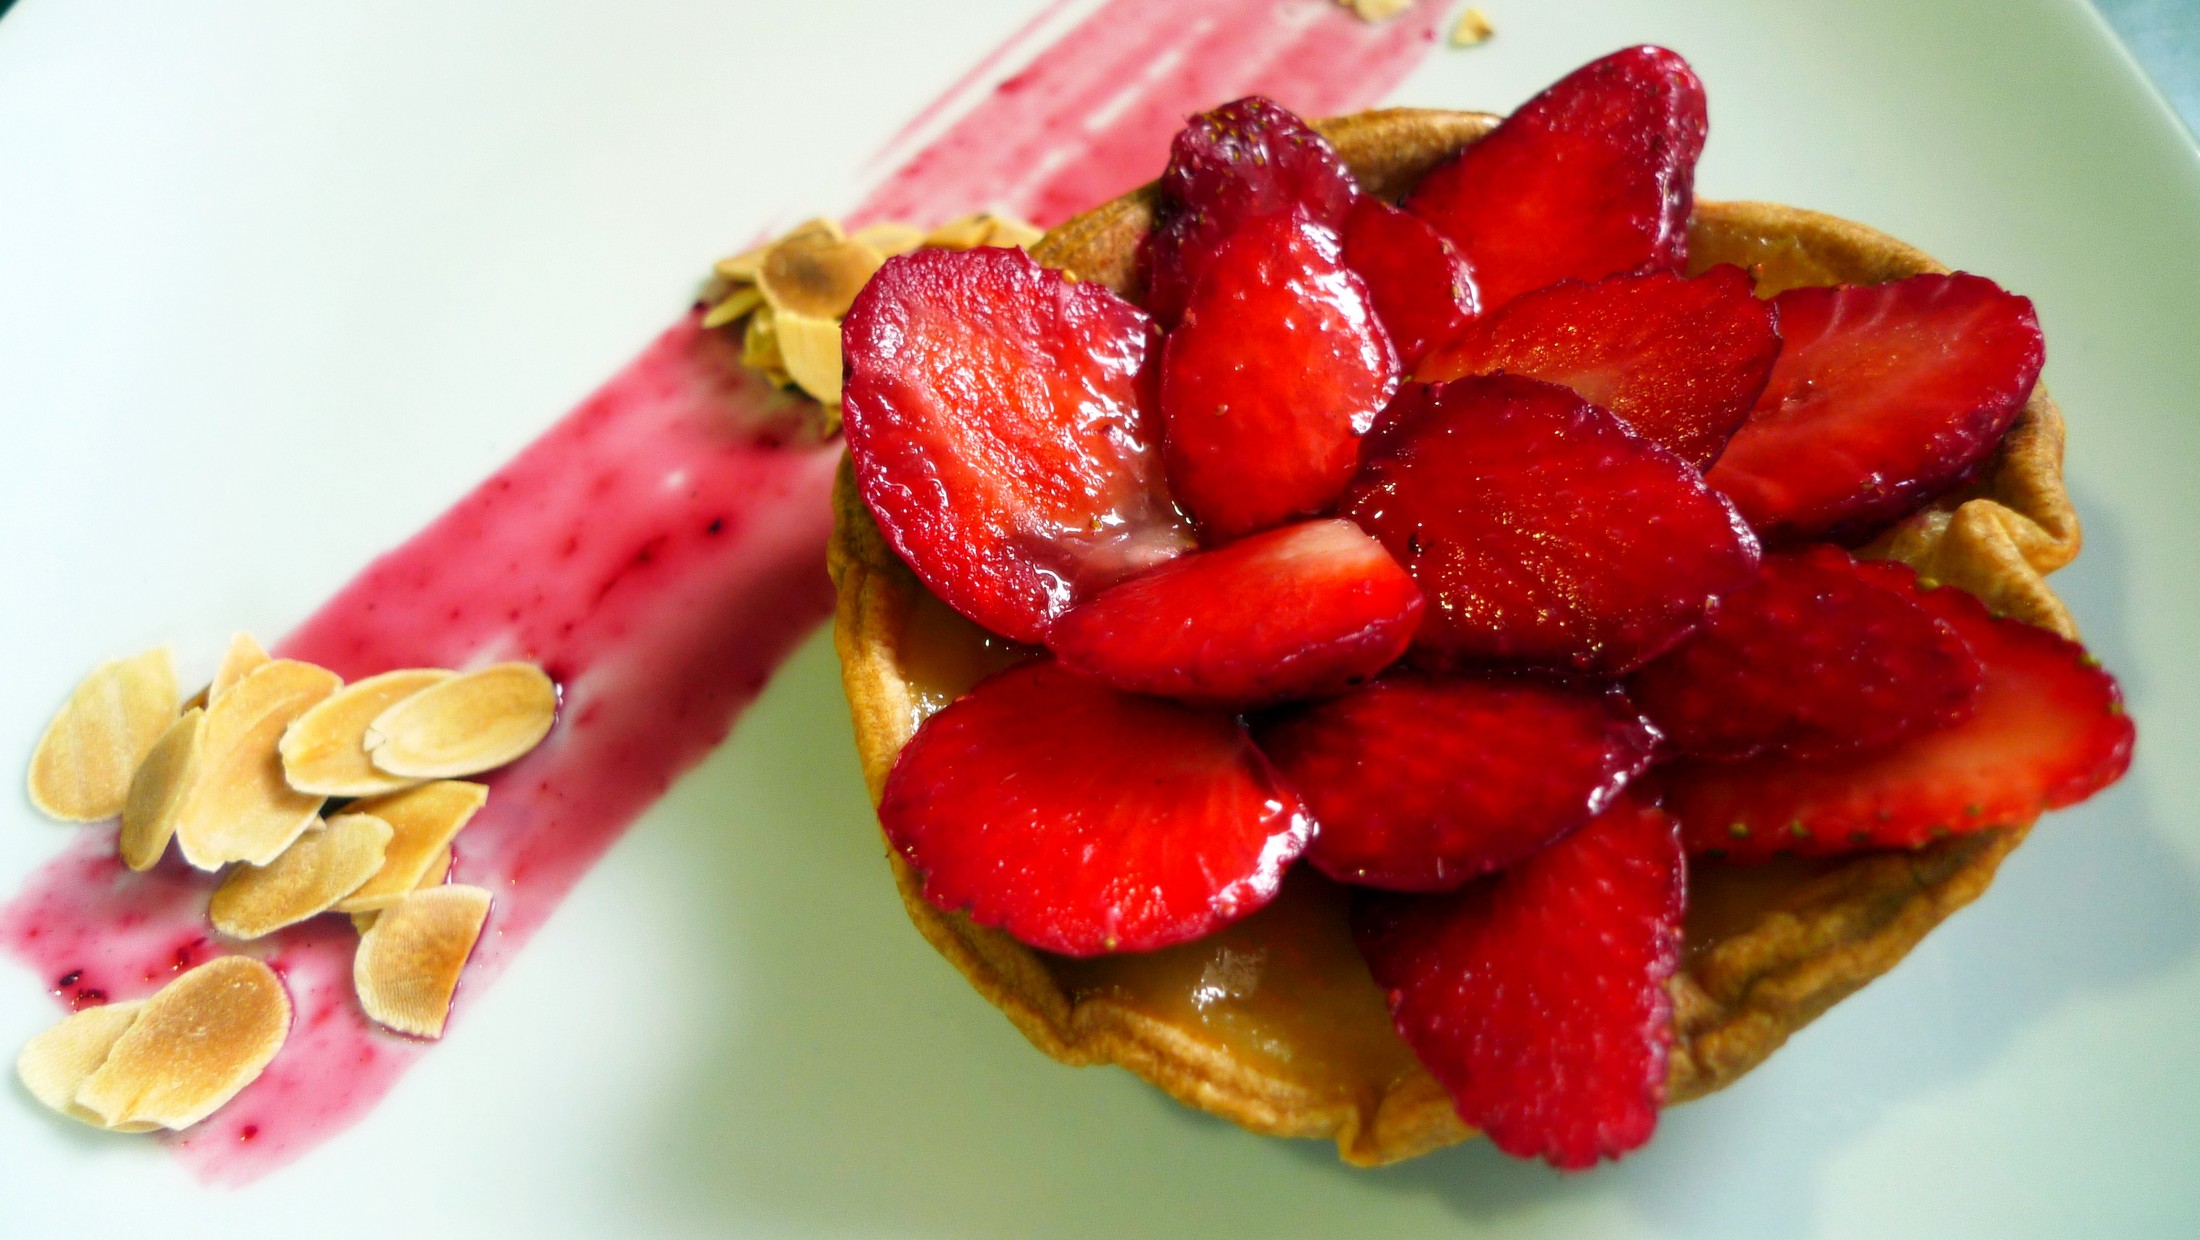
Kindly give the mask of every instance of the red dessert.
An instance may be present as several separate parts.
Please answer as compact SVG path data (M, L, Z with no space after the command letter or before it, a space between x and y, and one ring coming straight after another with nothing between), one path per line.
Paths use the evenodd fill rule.
M1097 282L1069 286L1016 257L986 252L891 259L847 319L850 445L864 503L925 585L973 621L1056 654L995 673L917 728L884 779L881 822L931 904L1083 964L1059 973L1106 991L1113 954L1213 937L1198 974L1199 994L1227 986L1231 960L1295 958L1295 996L1346 1011L1355 952L1378 985L1395 1031L1459 1118L1513 1153L1580 1168L1646 1141L1677 1065L1674 995L1684 993L1682 924L1716 926L1722 905L1689 909L1683 850L1752 862L1916 847L2083 799L2123 773L2133 737L2112 680L2067 639L1991 614L1977 598L1820 541L1867 535L1960 487L2003 440L2037 377L2038 337L2027 302L1962 274L1760 297L1750 273L1729 265L1684 278L1702 89L1679 56L1637 47L1584 67L1419 179L1399 210L1355 185L1320 134L1263 99L1198 116L1176 145L1141 251L1148 302L1163 325L1158 424L1140 382L1156 349L1141 310ZM1341 1034L1320 1050L1391 1076L1389 1051ZM958 962L1006 950L919 918ZM1396 395L1392 337L1418 365ZM1077 1016L1025 1006L1025 1020L1061 1029ZM1351 940L1318 928L1349 903ZM1319 876L1283 881L1301 851ZM1212 549L1182 554L1187 523ZM871 605L844 580L843 609Z
M1035 641L1074 602L1187 550L1191 539L1163 483L1154 406L1154 332L1147 316L1104 289L1068 281L1013 249L985 248L968 251L921 250L886 265L865 289L845 320L845 432L869 504L899 551L937 594L980 623L1017 641Z
M1399 658L1414 636L1424 608L1419 589L1385 549L1351 522L1326 518L1267 531L1212 551L1195 553L1109 590L1063 616L1048 633L1048 643L1067 666L1128 690L1208 705L1243 708L1337 693L1369 679Z
M1785 544L1814 538L1861 539L1964 480L1986 459L2023 406L2044 363L2044 345L2031 303L1981 277L1962 273L1917 276L1870 287L1798 288L1776 297L1783 347L1767 387L1707 479L1728 495L1766 540Z
M1364 282L1344 265L1336 233L1294 212L1257 218L1226 238L1207 260L1163 352L1161 398L1168 480L1178 502L1210 541L1223 541L1329 509L1357 467L1361 439L1396 389L1399 366L1388 337L1374 316Z
M1683 266L1695 164L1707 135L1703 85L1681 56L1661 48L1638 47L1612 54L1577 70L1522 106L1501 127L1423 179L1404 204L1452 240L1476 274L1485 308L1498 308L1518 295L1568 279L1589 280L1645 268L1677 269Z

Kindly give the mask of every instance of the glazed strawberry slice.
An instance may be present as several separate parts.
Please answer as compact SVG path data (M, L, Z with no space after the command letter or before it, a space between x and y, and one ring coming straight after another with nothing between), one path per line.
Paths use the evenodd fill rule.
M923 250L889 260L859 295L843 324L845 432L860 492L886 538L927 587L961 613L1004 637L1037 643L1055 618L1075 602L1189 549L1193 539L1165 489L1154 388L1156 334L1146 315L1098 284L1071 282L1015 249L983 248L962 252Z
M1500 662L1609 675L1623 674L1677 642L1694 629L1713 600L1753 580L1759 555L1755 540L1727 503L1686 463L1565 388L1501 374L1409 390L1391 407L1339 509L1379 539L1412 572L1430 606L1415 643L1415 660L1429 666L1465 667Z
M1754 296L1752 278L1738 267L1723 264L1693 279L1668 272L1613 276L1592 284L1569 282L1523 294L1486 317L1415 370L1415 378L1428 383L1500 371L1560 383L1614 414L1634 432L1664 445L1701 470L1716 460L1763 390L1782 346L1771 304Z
M1150 949L1200 937L1265 905L1311 834L1310 821L1232 716L1124 694L1042 658L999 672L925 722L899 756L885 786L879 817L891 842L923 877L925 898L1044 950L1079 956Z
M1511 869L1446 896L1368 894L1354 908L1354 935L1376 981L1386 992L1398 1032L1450 1095L1460 1116L1507 1153L1577 1170L1625 1153L1650 1139L1664 1094L1672 1032L1667 983L1676 968L1686 879L1674 824L1657 809L1628 795L1590 824Z
M1397 388L1398 362L1358 276L1344 266L1335 233L1292 212L1251 220L1228 238L1210 259L1164 349L1161 393L1168 478L1178 500L1210 541L1223 541L1330 508L1358 466L1360 439Z
M1956 632L1983 667L1982 686L1967 721L1908 736L1880 748L1818 760L1771 754L1731 763L1684 762L1667 769L1667 804L1683 824L1690 849L1755 862L1784 852L1816 857L1867 848L1918 847L1946 835L2030 821L2042 812L2076 803L2118 780L2128 767L2134 735L2116 683L2082 647L2046 630L1990 615L1975 597L1951 586L1920 592L1921 603ZM1900 564L1859 563L1867 578L1898 587L1913 576Z
M1411 578L1381 545L1348 521L1326 518L1257 534L1219 549L1192 554L1117 586L1066 614L1052 627L1048 643L1065 665L1129 691L1239 709L1336 693L1371 678L1405 653L1424 606Z
M1492 132L1425 176L1404 204L1454 241L1474 271L1486 312L1522 293L1566 279L1594 280L1618 272L1683 266L1686 253L1686 225L1693 203L1693 172L1707 132L1703 85L1679 54L1647 45L1614 53L1576 70L1521 107Z
M1458 338L1479 312L1479 297L1471 271L1454 246L1425 221L1372 196L1363 197L1345 218L1342 231L1344 262L1365 281L1378 316L1407 370L1412 370L1434 348Z
M1727 597L1694 635L1632 676L1628 691L1678 753L1732 759L1769 749L1812 758L1877 746L1911 733L1954 724L1968 716L1981 684L1981 666L1953 627L1921 604L1914 575L1905 568L1867 574L1844 550L1821 545L1795 554L1766 556L1757 581Z
M1784 544L1820 539L1859 541L1964 481L1989 458L2033 391L2045 353L2032 303L1977 275L1921 275L1874 286L1791 289L1775 298L1785 347L1755 408L1709 476L1769 543Z
M1193 117L1172 141L1170 159L1158 183L1154 224L1140 244L1139 263L1145 278L1147 310L1166 326L1175 326L1201 270L1224 240L1252 219L1297 210L1313 223L1338 227L1361 191L1332 146L1298 116L1269 99L1252 95Z
M1341 698L1284 711L1256 725L1256 740L1303 798L1318 827L1307 859L1339 881L1394 890L1439 892L1520 861L1588 821L1649 763L1657 735L1619 694L1533 681L1398 673Z

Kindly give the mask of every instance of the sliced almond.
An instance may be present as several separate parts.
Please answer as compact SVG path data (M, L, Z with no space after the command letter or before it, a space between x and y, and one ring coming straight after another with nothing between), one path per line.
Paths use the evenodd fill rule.
M776 383L784 386L788 381L779 350L774 325L775 315L771 307L767 305L750 314L744 327L742 361L744 366L763 372Z
M846 234L838 222L828 217L819 216L808 219L792 227L773 242L766 250L780 245L836 242L846 239Z
M386 822L365 813L343 814L305 832L284 853L265 867L240 866L233 870L211 898L208 915L217 930L236 939L255 939L323 913L379 872L395 831Z
M48 1108L94 1127L106 1127L100 1116L74 1101L80 1085L104 1064L115 1044L135 1021L144 1001L124 1001L79 1010L33 1038L17 1058L17 1074L30 1094ZM159 1126L140 1122L117 1129L132 1132L148 1131Z
M1382 23L1393 19L1411 6L1414 0L1345 0L1362 20L1372 23Z
M369 814L389 824L394 835L385 848L384 864L366 883L334 905L336 910L348 913L366 912L392 905L419 886L440 856L445 856L453 839L485 802L489 791L484 785L460 781L438 781L400 792L354 803L349 808L352 813Z
M1475 46L1489 39L1494 33L1494 26L1483 10L1477 7L1469 7L1463 12L1450 33L1449 40L1454 47Z
M756 288L777 311L834 319L845 315L859 292L884 261L880 253L870 247L854 241L782 242L771 249L759 270Z
M714 266L715 274L728 281L738 283L754 282L768 254L777 246L789 243L801 244L818 241L836 242L846 238L838 223L826 217L816 217L797 225L781 236L718 262Z
M850 239L871 248L884 258L910 252L925 245L926 231L904 223L887 221L869 225L851 234Z
M766 254L772 246L770 242L718 261L712 270L721 278L733 283L748 283L753 282Z
M282 1047L291 1021L291 1006L280 980L266 964L248 957L233 956L214 959L182 975L144 1002L135 1022L117 1039L105 1060L78 1088L74 1100L108 1125L148 1123L171 1129L185 1129L211 1114L253 1080Z
M246 676L271 661L270 656L250 634L241 631L234 634L206 693L206 703L211 704Z
M333 672L296 660L274 660L250 673L208 707L201 727L199 768L176 822L175 837L185 859L196 868L211 870L235 860L262 866L274 860L318 816L324 797L295 790L286 781L277 745L291 723L337 690L342 682Z
M441 1037L459 976L478 939L492 899L486 888L461 885L443 885L410 894L384 911L362 936L354 958L354 984L364 1011L389 1029L425 1038Z
M454 849L447 843L422 871L421 877L415 889L423 889L447 882L454 863Z
M151 869L163 855L173 835L180 812L201 767L203 708L193 707L171 724L140 764L130 784L121 816L118 850L128 868L141 872Z
M470 775L503 766L526 754L546 736L555 721L558 700L556 686L540 668L528 663L511 661L467 673L421 691L382 712L370 722L366 744L374 766L391 775L434 779Z
M300 715L284 732L279 747L285 778L291 787L301 792L343 797L372 796L414 785L419 779L387 774L374 766L364 746L369 725L384 712L418 692L456 677L456 673L442 669L406 669L373 676L348 685Z
M42 813L63 821L92 823L121 813L135 770L178 714L178 690L169 649L163 647L103 664L80 682L49 724L32 755L28 781L29 798Z
M701 326L707 329L725 326L752 312L764 302L763 293L752 284L743 284L735 287L706 313Z
M782 309L775 314L775 327L780 352L785 368L798 386L825 405L840 403L843 377L840 323L837 319L813 316Z
M956 250L965 250L986 244L991 231L988 215L978 213L961 217L935 227L926 237L924 243L927 247Z
M1043 235L1042 231L1027 223L1009 216L983 212L961 217L938 226L925 237L924 244L934 248L964 250L981 246L1029 247Z
M448 882L453 868L454 856L453 848L447 845L423 870L421 877L413 890L425 890ZM371 910L349 914L355 932L363 934L380 915L379 911Z
M1008 216L989 214L983 217L987 224L984 245L1025 248L1035 243L1044 235L1043 230L1025 222Z

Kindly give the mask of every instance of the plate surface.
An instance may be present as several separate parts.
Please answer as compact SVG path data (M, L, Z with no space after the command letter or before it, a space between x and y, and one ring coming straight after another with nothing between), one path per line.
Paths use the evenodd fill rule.
M1259 1140L1177 1106L1122 1072L1065 1070L1038 1056L914 936L893 899L823 637L804 646L733 735L619 844L502 980L366 1122L246 1190L205 1190L153 1146L52 1122L9 1083L0 1110L0 1234L347 1235L1320 1236L2026 1236L2191 1234L2199 1228L2200 828L2200 660L2199 485L2200 154L2089 9L2074 0L1788 6L1733 0L1485 4L1500 34L1482 49L1432 52L1394 101L1505 110L1569 67L1627 42L1660 41L1689 55L1710 87L1714 122L1700 192L1784 200L1864 220L2036 298L2049 336L2048 380L2071 421L2070 486L2088 523L2087 553L2057 580L2095 648L2123 678L2143 739L2131 779L2035 833L1985 900L1727 1094L1669 1113L1657 1142L1618 1167L1568 1178L1471 1145L1376 1174L1345 1169L1324 1146ZM233 627L278 636L379 550L407 536L612 371L676 313L707 263L769 225L852 202L874 150L1032 11L1028 3L750 5L109 3L27 0L0 22L0 649L0 760L19 761L74 676L101 658L170 639L202 675ZM15 795L0 804L0 886L10 890L64 840ZM12 1051L54 1015L41 978L0 963L0 1048Z

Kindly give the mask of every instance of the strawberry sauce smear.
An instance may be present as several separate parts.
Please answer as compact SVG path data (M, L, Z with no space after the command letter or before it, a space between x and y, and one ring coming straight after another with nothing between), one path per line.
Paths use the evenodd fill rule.
M496 903L461 983L457 1017L495 978L605 850L680 776L719 744L780 663L832 608L823 560L839 446L807 436L802 407L738 365L737 348L689 313L597 392L426 529L372 564L279 645L278 654L313 661L352 679L403 666L469 667L505 658L538 661L562 686L559 724L538 750L490 778L490 801L459 838L453 880L490 888ZM981 81L1055 22L1051 9L949 95L977 100L883 178L853 218L931 222L987 205L1050 224L1150 177L1186 112L1258 91L1314 116L1367 106L1393 87L1432 45L1450 4L1431 0L1383 27L1361 24L1328 0L1220 0L1188 15L1176 0L1107 0L992 86ZM121 867L111 830L85 832L0 911L0 948L26 964L67 1009L143 996L204 959L239 951L266 958L284 979L296 1009L289 1040L266 1073L206 1123L163 1140L203 1181L241 1185L282 1166L362 1118L430 1044L381 1031L360 1012L350 982L355 933L341 918L323 917L246 945L218 940L205 919L212 883L171 857L145 875ZM916 143L945 105L921 116L904 137Z

